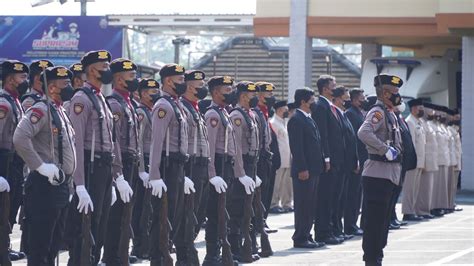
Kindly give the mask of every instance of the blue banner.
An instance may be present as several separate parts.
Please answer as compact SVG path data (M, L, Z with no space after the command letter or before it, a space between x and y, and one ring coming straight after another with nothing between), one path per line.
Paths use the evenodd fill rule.
M32 60L47 59L51 61L56 65L63 65L67 66L80 61L81 57L88 51L93 50L105 49L111 52L114 59L122 56L122 28L118 27L108 26L106 18L97 16L0 16L0 61L7 59L15 59L29 64Z

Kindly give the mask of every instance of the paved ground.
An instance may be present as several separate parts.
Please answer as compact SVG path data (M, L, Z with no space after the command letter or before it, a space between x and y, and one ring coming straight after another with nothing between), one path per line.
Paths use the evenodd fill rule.
M474 265L474 194L461 194L458 198L459 206L464 208L463 211L454 213L441 218L419 223L413 223L401 229L390 232L389 236L388 245L385 249L384 265L419 265L423 264L434 265ZM293 232L293 214L283 214L271 216L268 222L272 228L278 228L278 232L269 236L275 253L272 257L260 260L253 264L266 265L362 265L361 237L355 238L341 245L326 247L322 249L312 250L296 249L292 247L291 236ZM202 261L205 254L205 245L203 239L203 233L201 233L196 243L199 249L199 253ZM16 229L12 238L13 248L18 249L20 243L19 233ZM64 252L60 257L60 265L66 265L68 255ZM26 261L15 262L14 265L26 265ZM143 261L140 265L149 265L148 261ZM396 207L400 211L401 205Z

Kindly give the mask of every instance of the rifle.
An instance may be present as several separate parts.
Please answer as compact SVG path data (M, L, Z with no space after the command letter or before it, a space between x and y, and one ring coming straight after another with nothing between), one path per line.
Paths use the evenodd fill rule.
M264 218L265 208L263 205L261 198L261 187L255 188L255 192L254 207L256 211L256 222L257 230L260 234L261 248L261 252L260 256L263 257L268 257L272 255L273 255L273 253L269 240L268 235L264 228Z
M197 224L197 220L194 211L194 199L195 193L188 194L190 195L185 195L185 210L188 210L185 215L184 234L184 241L187 248L187 256L189 265L200 265L198 256L194 245L195 231L195 225ZM197 126L194 135L193 155L190 159L190 169L189 176L193 177L194 164L197 151L197 137L199 126Z
M218 210L218 234L221 241L222 247L222 266L230 266L234 265L233 257L231 252L231 248L227 238L227 227L226 222L229 218L228 214L225 207L226 203L226 192L221 192L218 197L218 202L217 206ZM225 139L224 156L222 161L221 170L221 175L225 175L225 164L227 159L228 147L228 128L226 125L225 130Z
M145 188L144 196L143 201L142 212L140 218L139 224L140 228L140 240L141 238L140 247L140 254L145 257L150 254L149 253L149 233L151 209L150 203L152 194L152 189L150 188Z
M91 213L86 214L82 213L81 233L82 237L81 247L80 266L85 266L91 264L91 251L93 246L95 246L95 242L91 230ZM86 177L85 181L86 189L89 189L88 183L93 172L94 164L95 142L95 131L93 128L92 135L92 144L90 156L90 162L88 171L86 173Z
M252 241L250 235L250 230L252 214L252 200L253 196L251 193L250 195L246 194L245 196L244 203L244 207L243 205L244 210L242 228L242 232L244 239L243 245L241 251L241 262L249 263L253 262L252 251Z
M169 236L171 229L172 231L171 225L168 218L168 203L167 192L163 190L163 195L162 195L160 212L159 217L160 217L159 222L160 237L158 245L163 258L163 265L168 266L173 266L173 260L170 254L169 245ZM169 163L169 129L168 127L166 137L166 149L164 161L162 178L164 182L166 178L166 169Z
M121 265L129 265L129 249L130 239L133 238L133 231L131 227L131 221L132 217L133 205L135 197L132 195L130 202L124 203L122 216L121 223L121 230L118 249L119 259L121 261ZM130 182L133 183L133 176L135 172L135 168L136 164L135 158L132 158L133 162L130 171Z

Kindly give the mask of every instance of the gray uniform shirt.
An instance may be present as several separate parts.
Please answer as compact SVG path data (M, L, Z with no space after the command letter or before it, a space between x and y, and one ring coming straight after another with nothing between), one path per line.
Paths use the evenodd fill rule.
M145 172L145 164L144 157L145 155L149 156L150 152L152 127L151 120L151 109L141 103L136 110L139 124L138 136L139 134L138 141L139 145L138 146L139 150L140 158L139 172Z
M37 169L43 163L59 163L59 156L58 143L59 131L57 127L53 124L52 115L48 115L48 108L45 102L37 102L31 106L21 120L16 130L13 138L13 142L18 153L23 159L30 169ZM61 123L63 164L60 166L66 175L72 175L76 167L76 153L74 141L74 131L70 122L62 106L53 105L49 108L54 108L58 115ZM54 159L52 158L51 149L51 144L54 144Z
M401 138L399 126L395 114L391 111L387 111L389 117L385 117L385 113L381 107L375 105L367 114L363 123L358 132L359 139L364 143L369 154L374 154L384 156L389 148L388 142L392 140L392 146L398 150L400 156L402 150L401 145ZM401 172L401 164L399 163L377 161L369 159L365 162L362 175L371 177L387 179L396 185L399 184ZM379 99L376 104L383 104ZM391 123L385 120L390 119ZM392 139L392 135L394 135L394 139Z
M215 153L219 154L224 155L225 151L225 131L227 130L228 139L227 140L227 155L232 157L236 157L236 148L237 144L235 140L234 129L228 113L227 112L224 107L219 107L216 103L212 102L210 107L217 107L222 113L225 120L227 124L227 128L225 128L220 115L214 109L210 109L206 112L205 117L206 125L208 133L209 146L210 162L208 168L209 178L213 178L216 174L215 163ZM235 177L240 177L246 174L242 170L236 173L234 167L234 173Z
M180 100L183 104L183 109L186 114L186 117L188 125L188 155L194 155L194 148L196 142L196 157L202 157L209 158L209 146L207 130L206 125L204 119L196 108L193 103L183 98Z
M151 142L150 165L150 180L160 179L161 175L159 170L160 168L162 153L166 151L167 133L169 129L169 152L178 152L184 155L187 155L188 145L187 126L186 117L180 101L176 99L173 99L179 110L178 114L181 121L180 123L172 106L165 98L160 98L154 105L152 113L152 135ZM165 96L172 97L167 93L163 91L162 95Z
M99 103L100 111L103 115L102 128L103 146L101 146L100 136L99 115L96 111L92 102L86 94L82 91L76 92L71 100L69 108L70 119L76 134L75 136L77 151L77 163L78 167L74 173L73 178L76 185L84 185L84 180L85 176L84 169L84 150L90 151L93 145L94 145L95 152L106 152L113 153L112 133L113 121L112 115L101 92L92 87L89 83L85 82L84 89L92 90ZM95 135L95 143L93 144L92 141L93 135Z
M5 94L13 100L13 104L15 104L16 110L16 117L13 111L13 107L8 100L4 97L0 97L0 149L13 150L13 137L15 129L20 121L23 115L23 111L22 107L17 98L10 93L5 89L0 90L0 94Z
M255 156L258 154L259 148L259 135L258 128L256 120L255 115L251 110L247 111L238 104L236 108L240 109L247 113L250 122L249 124L245 118L239 110L233 110L230 115L234 129L236 142L241 145L236 145L236 157L234 165L234 172L245 172L244 168L243 157L244 155ZM253 177L254 173L245 173L249 176Z
M136 154L138 151L138 134L136 113L132 105L128 103L126 99L119 93L114 91L113 95L116 97L120 97L124 103L125 107L124 109L117 99L111 97L107 99L109 105L113 116L114 121L113 134L115 134L114 153L115 157L112 169L112 172L115 178L121 175L123 166L122 161L122 153L129 153ZM129 143L126 142L128 138Z

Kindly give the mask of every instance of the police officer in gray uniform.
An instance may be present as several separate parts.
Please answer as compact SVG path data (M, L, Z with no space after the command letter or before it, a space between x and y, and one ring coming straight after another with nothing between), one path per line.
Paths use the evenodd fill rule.
M60 221L63 217L62 213L66 212L69 201L69 180L75 170L76 162L75 144L73 139L74 131L62 105L61 91L70 85L72 74L67 68L61 66L47 68L42 75L46 75L47 85L43 85L43 90L47 90L48 100L39 100L31 106L21 120L12 140L19 154L24 160L31 171L25 184L25 217L28 222L28 265L54 265L54 260L59 250L63 232Z
M200 229L201 224L203 220L203 213L200 214L201 218L197 220L200 209L202 213L208 203L203 201L203 199L207 200L208 188L208 183L209 145L207 137L207 130L203 116L199 113L198 106L198 101L203 99L208 95L208 90L205 84L205 73L198 70L186 71L185 77L186 85L186 91L183 95L180 100L184 108L188 125L188 153L191 157L185 166L185 192L184 205L188 212L182 217L181 222L184 226L181 227L175 239L175 243L177 251L177 265L199 265L199 259L197 255L197 251L194 245L194 236L196 229ZM193 213L188 209L193 208Z
M29 69L24 63L14 60L7 60L2 63L2 88L0 91L0 195L2 195L2 199L0 199L0 204L5 207L5 197L9 198L8 210L1 210L2 212L6 211L9 213L7 221L1 221L3 225L9 223L11 227L15 223L18 209L22 200L22 196L23 172L24 162L18 155L14 148L12 140L14 132L24 112L19 100L20 96L25 93L28 88L28 77ZM12 261L21 259L25 257L24 252L15 252L10 249L9 239L6 239L8 243L4 243L7 250L0 250L0 264L6 264Z
M154 102L159 95L159 83L153 79L146 78L140 81L138 90L140 101L136 110L138 122L139 122L138 133L139 164L138 177L135 181L134 190L135 199L132 218L132 226L134 234L133 243L132 255L136 256L141 259L148 259L149 255L148 247L149 241L151 221L151 190L149 186L150 158L150 153L152 126L151 114Z
M399 77L386 74L379 74L374 79L374 85L376 88L377 102L367 114L363 123L358 132L359 139L365 144L369 154L369 159L365 162L363 173L364 208L363 210L365 219L363 241L362 245L364 253L363 259L367 265L381 265L383 257L383 249L387 243L388 229L390 218L390 202L395 186L399 185L401 170L401 139L399 125L393 110L395 106L399 105L401 101L401 97L399 93L399 88L403 85L403 81Z
M112 80L112 73L109 66L111 59L111 54L107 51L102 50L98 51L91 51L85 54L81 61L86 73L87 81L84 86L76 92L71 100L69 114L72 123L75 131L75 138L77 150L77 168L73 175L73 179L76 192L72 200L68 225L71 229L69 253L71 265L79 265L80 261L82 239L77 235L81 232L82 216L92 212L91 223L91 230L96 246L91 249L92 263L98 263L100 256L100 248L103 244L109 211L112 199L112 179L113 143L112 138L113 118L101 90L102 84L110 84Z
M183 209L184 189L185 185L184 166L188 158L188 133L186 117L182 104L178 99L186 90L184 78L185 70L183 66L175 64L169 64L162 67L160 71L162 86L162 96L154 105L152 113L152 138L150 154L150 170L149 183L152 188L152 197L153 214L152 225L150 235L151 246L150 251L151 261L151 265L161 265L163 256L159 246L159 242L162 237L160 230L160 210L162 206L162 198L163 192L167 192L168 210L168 219L174 232L178 229L180 218L184 211ZM171 232L171 239L173 236L173 232Z
M138 176L138 125L136 113L131 101L130 95L138 89L139 83L136 77L136 71L137 67L131 60L120 58L111 62L110 67L113 74L113 94L107 97L107 101L113 116L114 122L113 130L114 152L115 158L112 167L112 174L115 179L114 185L120 196L110 210L109 218L104 246L104 251L103 262L114 265L122 263L120 258L126 258L128 254L129 241L132 235L131 230L131 223L132 201L133 192L130 186ZM126 249L120 247L121 244L128 247ZM136 261L136 258L132 257L129 261ZM120 243L122 241L127 243Z

